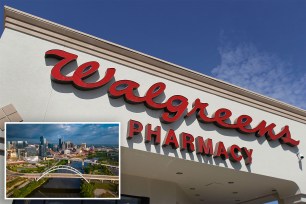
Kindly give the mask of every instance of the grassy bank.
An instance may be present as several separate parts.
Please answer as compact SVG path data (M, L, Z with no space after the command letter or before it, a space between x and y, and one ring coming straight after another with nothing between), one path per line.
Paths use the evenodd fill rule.
M84 167L84 172L87 174L104 175L113 175L113 174L109 169L108 167L102 165L96 164L92 165L92 164L87 165L89 166Z
M24 198L34 191L36 189L46 182L48 179L46 178L44 179L42 179L38 181L33 181L31 182L27 185L17 190L15 190L12 196L12 197L17 198Z
M6 187L9 188L10 188L16 184L22 182L26 180L27 179L22 177L18 177L6 183Z
M103 189L109 191L101 195L101 197L110 198L115 197L114 194L118 194L118 184L110 183L102 183L100 182L88 183L84 181L83 182L81 186L81 195L82 197L86 197L90 198L95 197L94 195L94 191L97 189ZM111 192L113 193L108 193Z
M98 162L103 164L107 164L117 166L119 165L118 159L119 161L119 155L115 156L108 155L108 153L106 152L100 151L102 152L89 153L88 157L87 157L88 159L97 158Z

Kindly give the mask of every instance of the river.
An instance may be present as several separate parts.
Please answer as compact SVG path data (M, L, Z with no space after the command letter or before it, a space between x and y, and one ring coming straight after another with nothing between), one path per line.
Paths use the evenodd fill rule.
M48 181L38 188L36 189L30 194L26 197L37 198L77 198L81 197L80 195L80 191L81 179L75 178L63 178L65 179L59 178L50 178ZM82 167L82 163L74 161L69 165L77 169L81 172L83 173ZM66 170L58 170L58 172L72 173L70 171ZM87 166L86 162L84 165Z

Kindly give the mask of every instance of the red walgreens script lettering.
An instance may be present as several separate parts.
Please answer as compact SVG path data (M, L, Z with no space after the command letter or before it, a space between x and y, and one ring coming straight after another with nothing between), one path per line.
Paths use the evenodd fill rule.
M191 110L187 113L187 108L189 103L187 98L181 95L175 95L170 97L163 103L158 103L153 100L165 92L166 86L164 83L160 82L155 83L149 88L144 96L137 96L135 93L140 85L136 82L131 80L118 80L111 84L108 91L109 97L114 98L123 97L126 102L133 104L142 103L152 110L156 110L163 109L164 111L161 116L161 121L165 123L171 123L177 121L184 115L185 118L195 114L199 122L206 123L213 123L222 128L236 129L240 132L249 134L254 133L258 137L266 136L267 140L278 140L282 143L291 146L297 146L299 141L292 139L290 131L288 126L284 126L278 134L273 133L276 126L274 123L268 124L264 119L256 126L253 128L250 127L253 118L247 115L242 115L237 118L233 124L226 122L231 117L232 113L229 109L223 108L218 109L211 118L206 115L206 108L210 105L207 103L202 103L200 99L196 99L194 102ZM91 83L86 82L83 80L95 74L100 66L98 62L94 61L87 62L77 67L72 76L63 75L61 71L66 65L76 60L78 56L61 50L50 50L45 53L45 57L51 57L61 60L52 68L51 75L52 80L58 83L70 83L79 89L86 90L96 89L102 87L111 81L115 74L116 68L107 68L105 75L102 79L97 82Z
M84 78L85 79L93 75L98 70L99 66L100 66L98 62L94 61L87 62L78 67L72 76L66 76L61 73L61 70L67 65L72 62L76 60L78 56L61 50L50 50L45 53L45 58L53 57L60 60L53 68L51 72L51 74L52 80L61 83L72 83L75 87L86 90L95 89L103 86L109 82L114 76L115 72L115 68L109 68L106 70L104 78L103 78L99 81L94 83L90 83L84 82Z

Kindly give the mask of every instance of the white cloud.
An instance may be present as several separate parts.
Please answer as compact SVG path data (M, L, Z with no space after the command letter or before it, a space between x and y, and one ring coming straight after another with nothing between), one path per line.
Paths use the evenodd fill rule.
M107 128L107 133L110 134L118 134L119 132L119 127L117 126L112 126Z
M236 47L226 47L219 50L221 57L221 62L219 66L215 67L212 71L212 75L216 78L226 81L239 86L259 93L279 100L301 108L306 109L306 73L300 73L294 72L292 65L279 58L278 56L264 52L259 52L255 46L251 44L242 44Z

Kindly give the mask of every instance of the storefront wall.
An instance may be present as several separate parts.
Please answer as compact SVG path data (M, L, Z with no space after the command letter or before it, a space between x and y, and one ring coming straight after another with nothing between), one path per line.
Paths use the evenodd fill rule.
M0 105L13 104L25 122L110 122L117 121L121 122L121 145L129 151L139 150L178 159L197 162L203 165L212 165L224 168L291 181L296 184L295 193L288 192L286 188L279 187L278 191L280 199L285 199L296 194L301 195L306 193L306 175L304 162L299 162L296 154L300 151L306 150L306 124L302 122L287 118L275 111L267 111L250 105L226 98L198 89L183 84L178 80L156 72L152 73L145 68L141 70L125 64L92 55L8 28L3 33L0 42L0 62L1 66L0 73ZM264 137L258 138L253 134L244 134L232 129L223 129L213 124L200 124L194 115L186 119L182 118L171 124L162 123L159 119L164 110L152 110L141 104L130 104L125 102L123 98L113 99L108 96L107 91L110 84L98 89L89 91L79 90L69 84L60 84L53 82L50 78L51 70L58 60L45 58L45 52L52 49L58 49L78 55L78 60L67 67L65 72L71 74L77 66L89 61L96 61L100 63L99 76L92 76L88 81L96 81L104 76L106 68L116 67L115 80L132 80L140 84L138 91L140 96L144 95L150 86L158 82L166 83L164 98L166 100L174 95L182 95L189 99L188 111L192 109L192 103L199 97L202 102L210 104L207 108L208 117L220 108L229 108L233 114L231 118L232 124L238 116L245 114L252 117L254 126L263 120L276 124L275 133L280 132L282 127L289 125L292 138L301 141L297 147L291 147L278 141L269 141ZM249 165L245 165L244 161L236 163L218 158L214 159L208 159L204 156L198 156L196 152L190 153L186 151L174 150L170 146L164 147L150 143L145 143L143 138L145 134L144 129L141 135L136 135L131 139L127 140L128 123L130 119L141 122L144 126L150 123L153 128L161 126L161 140L162 142L170 128L174 130L179 141L179 133L186 132L196 137L201 135L204 139L211 138L214 145L221 140L227 148L234 144L253 150L253 162ZM184 191L173 182L141 177L126 174L124 165L122 168L122 194L134 194L139 191L142 196L147 196L151 198L151 203L189 203L189 197L184 195ZM130 160L122 154L122 159ZM1 174L3 175L3 165L1 165Z

